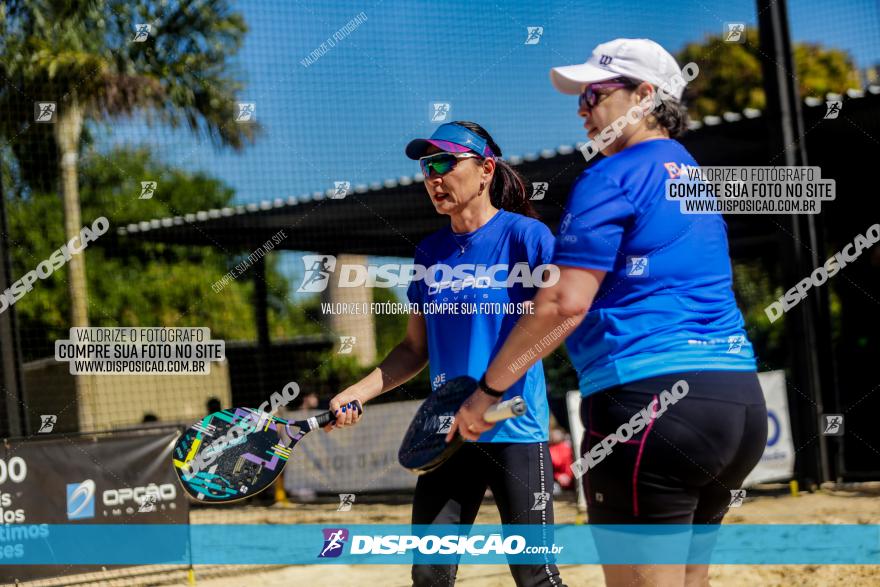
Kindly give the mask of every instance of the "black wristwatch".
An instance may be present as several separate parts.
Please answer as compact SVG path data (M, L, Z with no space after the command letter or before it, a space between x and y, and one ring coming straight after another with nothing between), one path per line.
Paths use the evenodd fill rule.
M489 387L486 382L485 373L484 373L479 382L479 386L486 394L496 398L502 398L505 392L496 390Z

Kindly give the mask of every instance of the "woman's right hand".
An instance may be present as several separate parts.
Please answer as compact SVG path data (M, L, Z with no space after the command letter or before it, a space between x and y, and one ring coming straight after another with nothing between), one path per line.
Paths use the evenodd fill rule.
M330 400L329 410L336 415L336 421L330 426L324 428L325 431L330 432L335 429L357 424L361 417L363 409L359 410L355 407L355 402L363 406L363 400L354 392L349 388L339 393Z

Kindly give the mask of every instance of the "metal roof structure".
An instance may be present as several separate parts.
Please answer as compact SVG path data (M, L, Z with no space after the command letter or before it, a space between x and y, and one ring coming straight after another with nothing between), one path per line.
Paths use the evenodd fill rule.
M422 174L356 186L342 199L333 199L334 190L318 191L301 196L201 211L186 215L147 220L117 229L118 237L143 239L148 241L199 246L221 246L227 250L246 251L259 246L280 229L286 229L289 235L275 248L290 250L411 257L418 242L429 233L445 225L446 219L437 215L425 194ZM760 110L747 109L741 113L729 112L691 122L690 130L681 141L702 165L781 165L781 153L767 153L766 122ZM809 149L810 145L827 145L830 140L845 143L854 133L880 137L880 86L873 85L863 90L850 89L844 95L828 94L827 100L844 100L840 119L824 120L825 106L818 98L805 98L804 103L805 136L811 165L822 165L825 178L852 161L852 155L833 149ZM533 202L542 219L553 229L557 226L573 181L587 166L578 143L505 158L531 182L549 183L545 198ZM750 237L764 241L766 217L746 216L728 216L733 245L748 243Z

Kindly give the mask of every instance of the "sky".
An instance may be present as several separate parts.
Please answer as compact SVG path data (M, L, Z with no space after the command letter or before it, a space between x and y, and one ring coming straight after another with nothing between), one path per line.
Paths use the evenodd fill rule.
M429 135L439 123L431 121L431 103L450 103L449 120L474 120L488 129L507 156L535 153L584 140L584 132L575 111L576 98L555 92L549 80L550 67L585 62L595 44L618 37L649 37L675 53L686 44L725 30L728 22L756 23L755 3L742 0L593 1L489 2L398 0L363 2L322 0L317 2L249 0L231 3L233 9L243 14L249 28L242 50L231 60L230 71L246 84L239 101L255 103L256 117L265 130L256 143L239 153L217 148L186 130L147 125L141 117L102 125L98 132L100 149L120 144L150 144L158 156L173 165L217 176L236 190L235 204L301 195L331 188L335 181L350 181L353 186L416 174L418 166L402 154L409 139ZM848 50L859 68L880 64L880 1L789 1L788 7L792 40L815 42ZM539 42L526 45L527 27L544 27ZM362 22L332 37L359 14ZM313 62L302 63L314 51L321 53Z

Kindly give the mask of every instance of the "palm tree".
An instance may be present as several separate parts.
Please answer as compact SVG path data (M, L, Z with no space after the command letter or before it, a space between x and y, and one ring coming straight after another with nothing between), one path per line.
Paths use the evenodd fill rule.
M225 73L228 59L240 49L247 29L242 15L231 12L225 0L151 2L147 0L10 0L0 6L0 132L16 157L20 181L31 188L51 189L60 185L67 239L73 238L82 229L77 178L78 154L89 137L86 121L99 121L141 113L175 127L185 124L195 133L209 136L217 145L241 149L247 141L253 141L258 126L235 122L236 96L243 84ZM68 263L72 326L88 326L88 309L84 255L73 255ZM37 102L56 102L54 125L34 122ZM81 429L92 424L81 377L76 377ZM150 25L146 35L142 24Z

